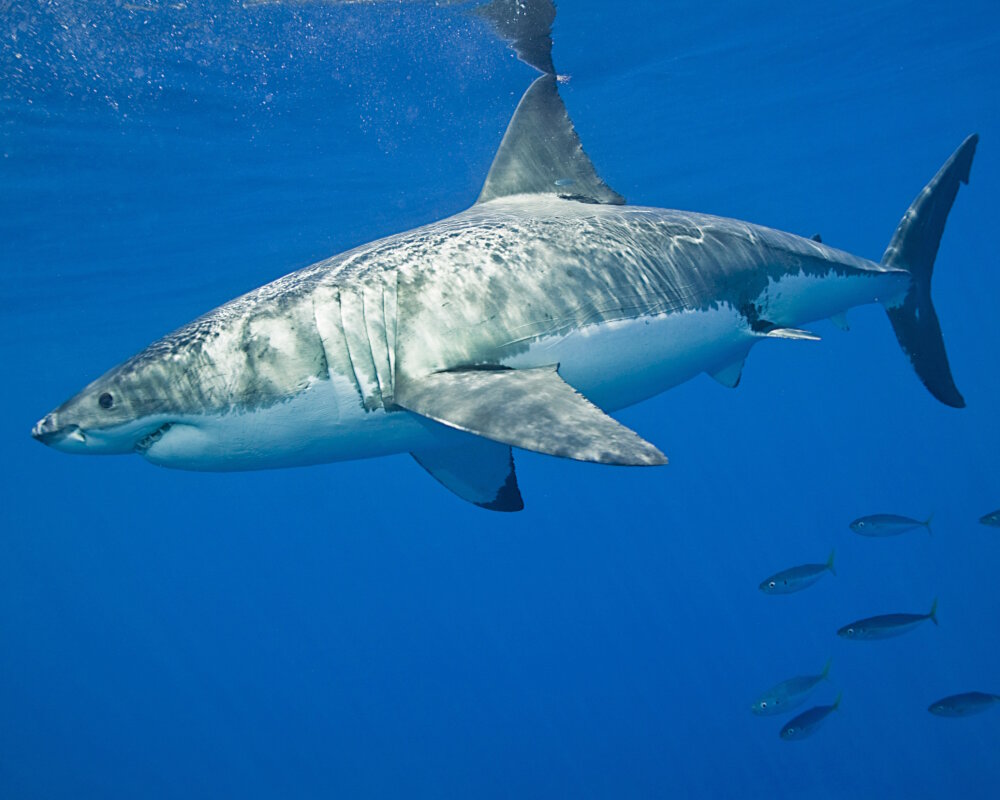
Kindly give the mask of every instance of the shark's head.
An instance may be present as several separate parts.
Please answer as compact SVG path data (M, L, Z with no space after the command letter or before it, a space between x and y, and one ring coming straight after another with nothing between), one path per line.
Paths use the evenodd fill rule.
M63 452L83 454L120 454L143 451L165 431L176 417L176 386L169 386L162 358L151 358L144 352L103 375L37 422L32 431L32 436L39 441Z

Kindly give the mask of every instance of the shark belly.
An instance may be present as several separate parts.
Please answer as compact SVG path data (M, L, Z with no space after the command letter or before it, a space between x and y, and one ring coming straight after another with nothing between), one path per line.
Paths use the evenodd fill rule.
M701 311L689 310L584 326L562 336L543 337L532 344L527 351L505 361L503 365L518 369L558 363L560 375L571 385L603 409L612 411L632 405L661 393L694 377L702 371L713 371L744 357L755 340L745 317L729 306Z
M873 271L841 276L834 273L822 276L799 273L786 275L776 280L770 280L767 289L758 301L762 316L786 326L805 325L834 316L856 306L882 302L889 307L903 298L910 285L910 276L899 272Z
M365 410L360 404L355 386L344 377L330 379L318 380L294 397L262 408L186 416L175 421L142 453L147 460L160 466L197 471L233 471L278 468L374 457L413 450L434 442L433 429L407 411Z
M538 337L526 350L503 360L503 366L519 369L558 364L560 376L603 409L613 411L638 403L694 378L701 372L712 374L743 361L755 343L766 337L753 329L744 311L723 302L699 309L687 309L585 325L563 334ZM910 279L898 273L868 273L841 275L832 272L826 275L791 274L770 282L753 303L763 318L780 327L797 327L831 317L857 305L891 301L906 291Z

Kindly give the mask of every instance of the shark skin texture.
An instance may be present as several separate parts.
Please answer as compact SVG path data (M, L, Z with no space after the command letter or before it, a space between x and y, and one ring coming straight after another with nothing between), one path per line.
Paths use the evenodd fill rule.
M542 12L506 19L518 4L490 3L479 9L544 73L527 89L508 127L476 204L455 216L373 242L292 273L225 304L161 339L102 376L40 420L32 432L36 439L61 451L88 454L137 454L159 466L208 471L278 468L409 452L436 480L461 498L489 510L518 511L524 506L515 475L512 446L578 461L651 467L668 461L659 449L608 415L707 372L725 386L737 386L746 357L755 343L769 339L816 340L803 326L828 318L846 326L845 311L860 304L882 303L902 348L931 394L950 407L965 405L951 375L930 293L930 278L944 225L961 183L967 182L978 137L968 137L910 206L880 263L852 255L821 242L745 222L697 213L629 205L596 174L559 96L549 51L550 3L528 3Z

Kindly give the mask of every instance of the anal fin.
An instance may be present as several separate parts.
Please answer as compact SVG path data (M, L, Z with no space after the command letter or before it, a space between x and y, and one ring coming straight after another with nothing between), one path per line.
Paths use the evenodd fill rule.
M657 448L592 404L559 377L556 365L522 370L500 369L468 369L434 373L418 379L397 379L395 401L404 408L450 427L523 449L577 460L608 464L643 466L666 464L668 460Z
M845 332L850 330L849 324L846 310L830 316L830 320L836 327Z

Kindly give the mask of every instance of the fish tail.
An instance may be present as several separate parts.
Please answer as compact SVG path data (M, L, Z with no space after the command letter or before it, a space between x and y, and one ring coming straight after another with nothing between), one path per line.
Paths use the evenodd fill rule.
M926 528L929 535L932 535L931 522L935 514L932 512L922 524Z
M837 574L834 566L835 548L831 550L831 551L826 562L826 567L835 577Z
M957 408L965 407L965 401L953 381L937 316L931 300L930 290L932 271L947 217L958 191L960 183L967 183L978 139L978 135L971 135L964 141L912 203L899 224L882 260L883 266L908 271L911 277L910 285L903 299L895 298L884 305L900 346L908 357L918 376L933 396L946 405Z
M832 663L832 658L828 658L827 662L825 664L821 673L821 678L827 679L829 674Z
M938 605L938 599L935 597L930 611L928 617L935 625L939 624L936 614Z
M841 702L842 696L842 691L837 693L838 694L832 706L832 709L835 710L839 708Z

